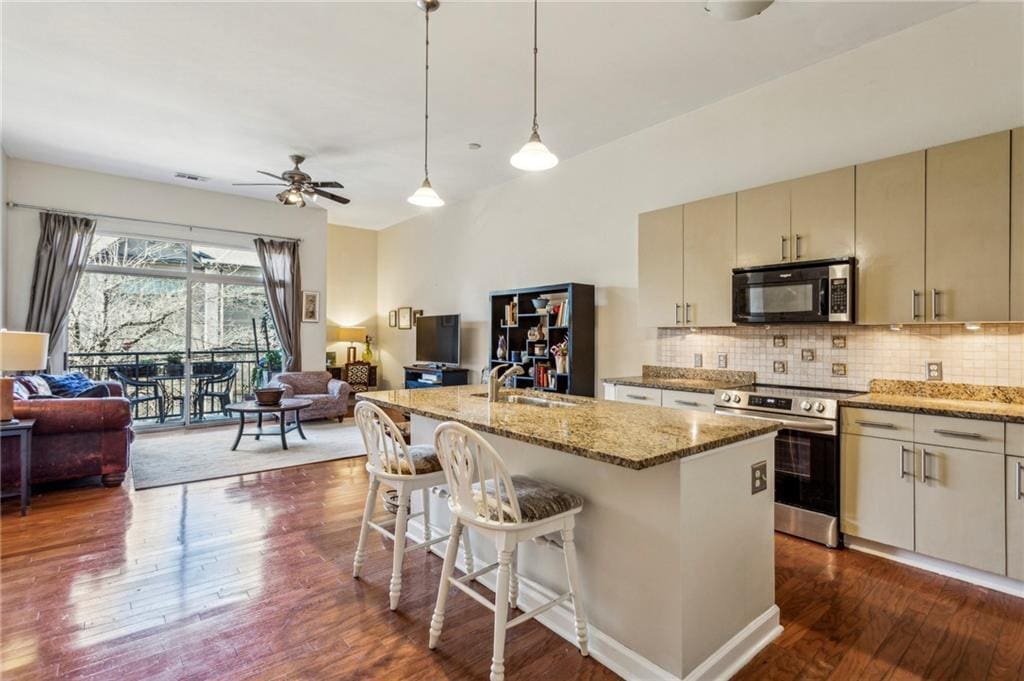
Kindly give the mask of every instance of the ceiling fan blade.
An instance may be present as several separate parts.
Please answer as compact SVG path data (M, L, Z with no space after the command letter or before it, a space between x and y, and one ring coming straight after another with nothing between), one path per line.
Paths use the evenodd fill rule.
M233 186L288 186L287 184L277 183L233 183Z
M313 191L317 195L331 200L342 204L346 204L350 203L350 199L328 192L324 191L320 189L314 188Z
M286 180L282 177L265 171L259 170L257 172L281 181L286 183Z
M325 181L323 182L310 182L309 185L314 188L332 188L341 189L345 186L336 181Z

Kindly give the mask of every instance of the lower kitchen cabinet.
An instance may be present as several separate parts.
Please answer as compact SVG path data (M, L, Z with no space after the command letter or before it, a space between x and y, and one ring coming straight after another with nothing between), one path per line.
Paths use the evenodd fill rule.
M714 394L677 390L663 390L656 388L625 385L614 385L605 383L605 398L618 401L677 409L688 409L709 412L714 412Z
M909 442L856 435L844 434L841 441L842 464L841 471L841 530L845 533L908 550L914 551L915 455L913 443Z
M1006 574L1006 496L995 491L1003 488L1005 476L1005 458L1002 454L918 444L918 479L915 485L914 518L916 552L998 574Z
M1007 576L1020 580L1024 580L1024 458L1009 456L1006 459L1006 471L1007 491L1006 495L1007 549Z
M662 390L661 402L661 406L669 408L680 409L690 409L702 411L713 412L715 404L714 394L710 393L699 393L686 391L670 390Z

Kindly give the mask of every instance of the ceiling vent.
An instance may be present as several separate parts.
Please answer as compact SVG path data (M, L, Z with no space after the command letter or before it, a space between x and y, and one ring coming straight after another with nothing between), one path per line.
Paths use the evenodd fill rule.
M176 179L180 179L195 182L207 182L209 178L201 176L194 174L182 172L176 172L174 176Z

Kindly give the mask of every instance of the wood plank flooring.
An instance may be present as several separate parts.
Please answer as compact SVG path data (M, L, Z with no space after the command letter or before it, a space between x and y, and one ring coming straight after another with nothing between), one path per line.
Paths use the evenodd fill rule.
M463 594L453 593L440 649L426 649L427 630L442 561L421 551L408 554L399 611L387 609L391 545L374 534L362 580L351 579L351 564L367 482L361 458L239 477L143 491L92 487L46 491L35 496L29 517L19 518L16 503L5 503L0 521L0 675L4 680L33 679L487 679L492 629L491 614ZM785 633L742 671L738 679L1024 679L1024 601L850 551L834 551L780 535L777 539L777 586ZM537 623L530 622L510 631L506 659L509 679L612 679L616 676Z

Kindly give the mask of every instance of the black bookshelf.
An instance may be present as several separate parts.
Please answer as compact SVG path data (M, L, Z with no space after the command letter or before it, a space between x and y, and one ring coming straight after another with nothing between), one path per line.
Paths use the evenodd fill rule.
M524 367L524 375L515 377L515 387L534 388L545 391L593 397L595 389L595 289L593 285L576 283L561 284L495 291L490 293L489 367L512 363L512 351L521 353L518 363ZM557 373L555 359L550 353L551 348L568 337L567 372ZM536 311L532 301L545 296L567 307L562 315ZM544 341L528 341L529 329L542 326L545 336ZM497 359L498 340L503 336L506 343L506 358ZM543 342L547 348L542 356L534 353L535 342ZM537 378L543 370L538 367L546 367L547 385L539 384ZM514 303L517 314L511 319L507 319L506 310ZM533 368L534 377L528 374Z

